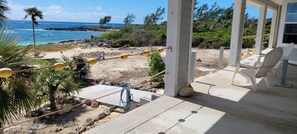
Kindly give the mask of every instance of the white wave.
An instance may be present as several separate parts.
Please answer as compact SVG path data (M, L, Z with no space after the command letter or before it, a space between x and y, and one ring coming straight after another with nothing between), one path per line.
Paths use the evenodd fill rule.
M34 30L32 29L15 29L17 30L30 31ZM45 31L47 30L41 29L35 29L35 31Z
M42 36L47 37L53 37L53 35L51 34L42 34Z
M18 33L16 31L12 30L4 30L4 33L11 33L13 34Z

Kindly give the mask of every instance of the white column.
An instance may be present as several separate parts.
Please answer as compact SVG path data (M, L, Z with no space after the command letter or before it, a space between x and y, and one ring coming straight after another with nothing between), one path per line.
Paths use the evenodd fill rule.
M283 39L285 30L285 24L287 13L286 15L287 11L287 2L284 1L282 6L280 6L281 13L279 22L279 27L278 40L277 47L284 47L285 43L283 43Z
M192 32L193 8L194 0L168 0L168 10L167 33L167 46L172 48L166 50L166 65L165 88L165 95L172 96L176 96L180 88L187 85L189 82L189 70L191 46L192 42L191 40Z
M260 9L258 23L257 29L256 44L256 54L261 54L261 52L263 48L264 31L265 29L265 23L267 11L267 5L260 5L262 6L258 9Z
M273 11L272 21L271 24L270 35L269 40L269 44L268 48L273 48L275 43L274 41L276 40L274 40L275 36L275 33L277 29L276 22L277 24L277 11Z
M282 8L283 7L279 6L276 13L276 15L275 19L276 17L275 22L276 20L275 25L274 35L272 47L274 48L277 47L279 32L280 23L281 15Z
M244 20L246 4L246 0L234 0L234 9L232 26L231 41L230 49L229 64L230 66L234 66L238 63L240 62L241 51L242 47L242 43L244 24Z

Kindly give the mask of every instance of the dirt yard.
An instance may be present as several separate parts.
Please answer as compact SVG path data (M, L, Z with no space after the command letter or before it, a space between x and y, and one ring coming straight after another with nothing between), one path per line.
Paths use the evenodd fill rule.
M4 132L9 134L24 133L41 134L46 133L74 134L83 132L95 126L102 124L120 116L123 113L117 112L107 112L103 118L101 113L106 113L106 109L107 110L111 108L103 105L99 105L99 107L93 108L90 106L82 105L82 106L71 110L70 112L45 118L34 122L30 122L17 126L12 127L5 130ZM100 84L110 85L110 83L125 83L127 82L136 83L146 79L147 75L149 61L147 56L142 55L138 55L136 56L131 56L125 60L119 59L100 61L96 65L91 65L89 78L91 79L98 80ZM122 54L131 54L140 53L145 50L149 50L151 48L142 47L144 48L137 48L115 49L99 47L92 48L75 48L70 50L54 52L44 52L43 54L45 59L53 58L57 59L61 59L63 55L70 57L77 55L82 55L87 58L92 57L97 57L99 52L104 51L107 57L118 56ZM197 53L196 59L195 78L200 77L213 72L217 70L218 66L219 50L207 49L209 50L199 49L191 50ZM224 55L224 65L227 65L229 52L228 50L225 50ZM166 55L163 51L162 56ZM22 119L26 119L24 116ZM154 49L159 48L155 47ZM156 90L152 90L153 92Z
M27 122L19 125L8 128L4 130L4 134L46 134L50 133L63 134L78 134L86 131L94 127L102 124L116 118L122 114L123 110L119 108L109 107L104 105L100 105L98 102L94 102L90 101L90 103L87 103L75 108L71 109L70 111L62 112L58 114L50 116L45 117L32 122L32 121ZM22 117L17 123L33 117L28 117L29 115L25 116L27 117ZM42 108L44 112L46 108Z
M148 65L149 61L147 57L142 55L132 56L125 60L119 59L103 61L99 62L96 64L91 66L91 72L89 77L92 79L101 80L105 81L102 83L109 82L119 83L132 82L136 82L141 79L146 78L148 69ZM117 56L123 54L131 54L140 53L146 50L151 49L146 47L140 48L113 49L109 48L96 47L94 48L76 48L72 50L69 50L61 52L46 52L44 58L59 58L63 55L70 57L74 55L84 54L85 57L96 57L100 51L104 51L106 53L106 57ZM218 66L219 50L211 49L198 49L194 48L192 51L197 53L196 59L195 78L200 77L213 72L217 70ZM228 60L229 50L224 50L224 64L226 67ZM162 55L166 55L164 52Z

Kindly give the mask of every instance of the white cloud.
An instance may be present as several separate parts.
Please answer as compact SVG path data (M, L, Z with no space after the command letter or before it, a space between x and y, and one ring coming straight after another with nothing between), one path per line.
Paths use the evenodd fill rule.
M42 12L43 10L44 20L51 21L65 21L86 22L98 22L101 17L105 16L110 14L108 10L104 10L103 8L99 6L89 7L83 7L81 8L86 10L81 10L71 11L67 6L54 4L46 7L38 7ZM24 9L29 7L33 7L35 5L24 5L16 4L11 1L8 1L8 5L11 9L10 13L8 15L9 18L13 20L21 20L24 18L25 14ZM121 22L124 17L115 15L113 16L112 17L112 22Z
M11 19L23 19L25 15L24 9L28 7L30 6L28 6L20 5L12 3L12 1L8 1L8 7L11 9L8 14L8 18Z
M102 7L98 7L100 6L96 7L97 12L98 11L101 11L102 9Z

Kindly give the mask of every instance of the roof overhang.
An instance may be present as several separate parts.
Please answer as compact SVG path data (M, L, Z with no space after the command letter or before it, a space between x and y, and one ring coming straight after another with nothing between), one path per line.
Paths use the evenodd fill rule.
M284 0L248 0L247 3L248 4L252 6L258 7L262 7L261 6L266 4L267 5L269 9L274 10L278 9L279 5L282 5L282 1Z
M279 5L282 5L283 4L283 0L272 0L273 2Z

